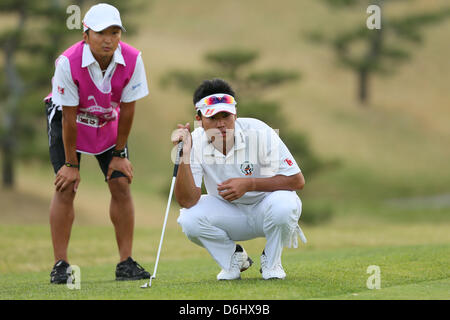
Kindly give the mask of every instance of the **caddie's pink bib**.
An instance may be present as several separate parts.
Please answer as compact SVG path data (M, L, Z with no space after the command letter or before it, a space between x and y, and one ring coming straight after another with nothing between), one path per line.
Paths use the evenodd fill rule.
M120 114L120 101L123 89L129 83L134 71L139 51L124 42L120 42L121 51L126 65L116 64L115 70L110 81L111 81L110 92L102 92L96 85L91 77L87 67L82 67L82 57L84 41L80 41L69 48L62 55L66 56L70 63L71 73L73 81L77 85L79 94L79 105L77 111L77 151L90 154L100 154L114 146L116 144L117 136L118 122Z

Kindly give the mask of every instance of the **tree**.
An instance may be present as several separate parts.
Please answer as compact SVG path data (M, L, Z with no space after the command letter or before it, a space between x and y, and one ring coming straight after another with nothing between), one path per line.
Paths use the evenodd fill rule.
M308 38L316 43L328 45L332 48L340 65L354 72L358 80L358 86L357 97L362 106L367 106L369 99L370 78L377 74L382 75L388 75L393 74L399 65L411 59L413 45L421 45L424 41L423 31L425 27L439 23L450 17L450 7L431 12L409 14L399 17L387 18L384 0L322 0L334 8L347 8L359 6L359 11L362 6L377 5L381 10L381 29L369 29L366 25L347 30L339 30L335 35L327 36L321 32L315 31L308 34ZM389 1L395 2L400 0Z
M35 29L27 28L26 24L31 20L46 17L53 18L57 8L57 4L53 3L46 5L41 5L40 3L23 0L15 1L9 0L0 2L0 12L4 15L17 15L16 21L10 28L6 28L0 35L0 47L4 57L4 71L5 77L0 83L0 89L3 107L2 114L3 121L0 139L3 158L3 186L8 187L14 186L14 162L19 134L30 132L26 130L20 130L25 121L21 121L21 116L26 114L26 107L22 107L25 100L24 93L28 92L42 81L42 77L48 73L41 74L41 60L48 56L50 49L45 46L45 42L39 43L39 39L45 38ZM17 58L19 54L24 54L24 58L19 62ZM28 33L33 32L33 37Z
M267 123L273 128L280 129L280 134L294 157L301 159L301 168L309 177L332 163L319 159L312 150L309 141L305 135L289 128L288 123L283 115L280 103L272 101L266 101L263 97L265 93L287 83L296 81L301 77L298 72L273 68L258 71L248 70L252 64L260 56L257 51L238 48L232 48L205 53L204 59L212 66L207 71L201 70L192 71L188 70L172 70L162 77L160 83L164 88L173 85L191 94L204 79L219 78L226 79L233 87L237 95L239 117L255 117Z

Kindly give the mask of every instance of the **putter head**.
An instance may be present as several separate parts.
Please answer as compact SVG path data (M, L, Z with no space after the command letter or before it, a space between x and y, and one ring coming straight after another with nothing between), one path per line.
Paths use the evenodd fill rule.
M151 286L151 282L154 277L152 275L149 280L150 281L139 287L144 289L146 288L150 288Z

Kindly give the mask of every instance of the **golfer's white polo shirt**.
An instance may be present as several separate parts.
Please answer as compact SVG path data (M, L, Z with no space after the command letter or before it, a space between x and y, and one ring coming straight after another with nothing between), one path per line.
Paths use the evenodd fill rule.
M226 156L216 149L209 140L204 129L200 127L194 130L192 134L193 147L191 153L191 169L196 186L201 188L203 178L208 194L224 199L218 194L217 185L231 178L265 178L280 175L290 176L302 172L295 160L276 132L262 121L251 118L238 118L235 123L235 145ZM253 204L263 199L267 192L252 191L246 193L240 198L231 202L242 204Z
M78 88L72 79L71 72L70 63L67 57L61 55L58 59L56 66L55 73L52 82L52 100L55 105L62 106L78 106L79 100ZM99 64L95 59L90 49L89 45L85 43L83 48L82 59L82 67L87 67L92 80L101 91L106 92L111 91L111 79L117 64L126 65L121 51L120 43L114 53L111 61L104 74L104 76ZM124 88L122 93L121 102L130 102L135 101L144 97L149 94L145 70L141 54L139 52L134 72L129 82ZM56 88L64 88L64 94L61 94Z

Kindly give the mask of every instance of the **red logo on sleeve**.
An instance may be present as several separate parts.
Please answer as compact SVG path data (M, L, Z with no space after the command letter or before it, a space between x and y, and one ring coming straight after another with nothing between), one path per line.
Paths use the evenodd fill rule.
M64 95L64 88L63 88L59 86L57 88L59 94Z
M284 160L289 166L292 166L293 165L293 161L287 158Z

